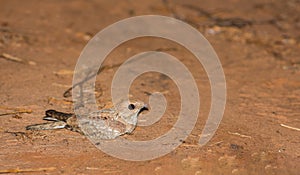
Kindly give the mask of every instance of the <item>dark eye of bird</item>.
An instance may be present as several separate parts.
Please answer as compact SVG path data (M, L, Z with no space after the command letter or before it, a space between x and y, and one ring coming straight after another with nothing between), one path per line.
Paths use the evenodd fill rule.
M132 104L129 104L128 107L129 110L132 110L136 107Z

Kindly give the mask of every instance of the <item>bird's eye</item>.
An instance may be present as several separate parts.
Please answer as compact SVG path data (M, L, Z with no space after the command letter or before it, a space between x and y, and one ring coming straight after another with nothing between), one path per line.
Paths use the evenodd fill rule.
M129 110L132 110L136 107L132 104L129 104L128 107Z

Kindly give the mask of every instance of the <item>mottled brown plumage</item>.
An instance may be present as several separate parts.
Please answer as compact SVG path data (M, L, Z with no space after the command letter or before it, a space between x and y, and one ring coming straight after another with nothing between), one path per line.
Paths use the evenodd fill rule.
M55 110L48 110L45 112L46 116L42 119L50 121L50 122L39 124L34 125L30 125L25 128L28 130L45 130L60 129L64 128L90 136L95 138L106 139L113 139L120 135L132 133L135 128L137 123L137 118L139 114L143 109L147 109L147 107L144 103L138 102L133 103L129 104L127 101L123 101L115 107L101 110L90 113L87 117L85 117L78 119L75 114L59 112Z

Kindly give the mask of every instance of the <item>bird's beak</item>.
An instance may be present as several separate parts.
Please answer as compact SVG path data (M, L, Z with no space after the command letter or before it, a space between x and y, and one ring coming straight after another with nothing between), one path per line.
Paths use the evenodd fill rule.
M139 114L143 111L145 110L149 110L148 105L147 104L143 104L145 105L139 110L138 114Z
M149 110L149 108L147 104L144 104L143 108L141 109L148 110Z

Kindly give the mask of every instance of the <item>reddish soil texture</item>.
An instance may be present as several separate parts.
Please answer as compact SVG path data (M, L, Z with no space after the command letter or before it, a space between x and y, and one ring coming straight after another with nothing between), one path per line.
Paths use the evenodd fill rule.
M18 171L22 172L29 171L33 174L203 174L300 174L300 126L300 51L300 0L295 0L256 0L248 1L244 0L180 1L134 1L130 0L118 1L85 1L81 0L67 1L48 1L30 0L26 1L8 0L0 0L0 7L0 115L0 172L12 173ZM198 122L187 140L179 147L167 155L153 160L136 162L121 160L106 154L98 149L86 138L80 134L65 130L30 132L25 130L25 126L41 122L45 110L50 109L72 112L72 97L63 98L63 93L72 85L72 72L82 50L90 38L110 24L129 17L148 14L171 16L182 20L190 24L198 30L207 38L218 54L225 73L227 86L227 101L224 117L214 137L204 146L200 147L197 143L200 136L210 108L210 85L206 74L201 65L189 51L176 43L157 38L141 38L126 42L114 50L104 62L109 68L102 71L97 78L97 98L100 108L111 105L110 90L112 77L118 68L112 65L118 65L137 53L150 50L161 50L175 56L190 69L197 83L201 98L201 105ZM160 121L150 127L138 127L128 139L150 140L168 131L177 120L180 104L180 98L177 87L172 80L157 73L146 73L135 80L131 88L132 97L147 101L149 93L157 91L163 92L169 104L167 111ZM20 59L13 61L11 55Z

